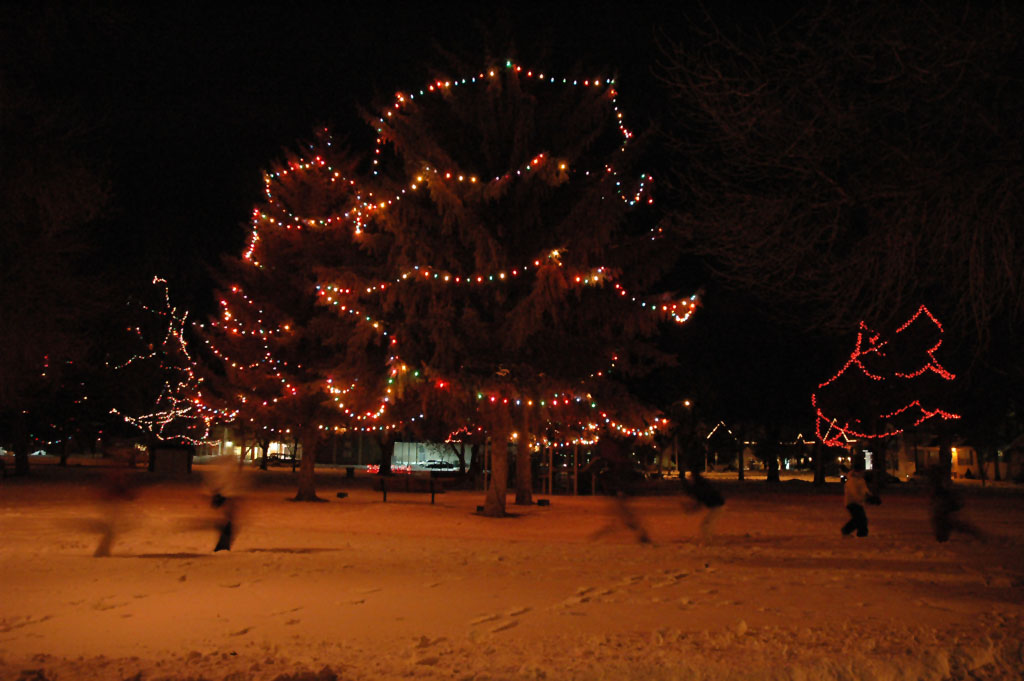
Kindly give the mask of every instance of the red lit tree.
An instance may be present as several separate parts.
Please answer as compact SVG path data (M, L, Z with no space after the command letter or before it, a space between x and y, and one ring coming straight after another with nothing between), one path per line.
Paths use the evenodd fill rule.
M939 398L941 384L953 380L955 376L942 366L937 354L942 344L943 327L926 307L921 306L915 314L886 338L861 323L854 350L842 368L833 376L821 384L811 398L815 410L817 438L826 446L843 447L845 440L876 440L891 437L916 427L933 418L949 420L960 416L930 404ZM884 470L884 456L881 463Z
M504 516L508 441L517 442L517 503L530 503L530 448L550 426L575 426L582 437L604 427L633 434L649 431L653 417L629 391L624 380L669 360L645 340L665 316L685 321L697 303L694 298L655 305L637 297L663 274L674 256L659 240L647 207L652 178L634 170L641 149L623 123L612 80L555 78L508 63L458 79L439 79L418 91L400 93L379 116L370 117L379 134L374 164L374 197L367 200L364 236L386 242L386 276L371 286L352 286L346 269L324 273L325 304L374 313L391 334L396 380L407 378L406 389L391 412L393 418L423 414L454 429L471 424L481 426L491 435L493 456L485 514Z

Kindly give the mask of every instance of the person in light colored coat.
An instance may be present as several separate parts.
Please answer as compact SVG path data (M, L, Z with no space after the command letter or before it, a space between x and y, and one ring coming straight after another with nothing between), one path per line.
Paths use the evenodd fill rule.
M868 522L864 506L870 494L865 478L863 470L856 469L850 471L844 486L844 500L845 506L850 515L850 519L841 529L842 535L849 535L855 530L858 537L868 536Z

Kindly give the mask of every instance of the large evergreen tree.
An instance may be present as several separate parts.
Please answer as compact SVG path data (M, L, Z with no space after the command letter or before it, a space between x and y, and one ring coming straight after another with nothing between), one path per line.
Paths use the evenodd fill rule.
M674 256L659 240L649 208L651 178L635 169L642 147L624 125L612 79L558 79L508 62L457 80L442 78L416 92L400 93L379 116L367 116L379 131L373 171L373 216L363 235L384 241L388 277L369 287L346 284L347 270L324 274L331 305L372 310L389 331L401 377L418 372L418 380L409 380L395 415L423 410L429 418L457 428L473 423L483 426L492 438L491 483L484 506L486 515L504 515L508 441L517 442L517 503L530 503L530 447L552 426L574 426L582 437L600 428L636 434L647 431L655 417L629 392L628 379L670 360L646 341L666 315L685 320L696 303L690 299L655 306L637 296L657 282Z
M219 278L219 315L204 327L209 351L219 359L220 378L211 378L204 401L248 428L261 431L272 427L300 444L303 452L296 500L316 500L314 473L317 445L328 432L372 418L386 394L388 339L379 326L351 307L342 315L319 303L327 293L316 286L321 268L345 269L345 286L361 286L379 279L372 240L364 238L359 228L365 201L351 180L352 162L333 145L325 133L300 156L293 154L265 176L265 199L254 208L251 238L241 257L225 259Z

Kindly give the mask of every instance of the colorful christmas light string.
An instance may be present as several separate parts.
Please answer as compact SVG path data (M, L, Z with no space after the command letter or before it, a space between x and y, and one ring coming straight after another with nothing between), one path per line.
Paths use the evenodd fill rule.
M270 202L274 202L274 194L271 189L272 183L294 172L323 169L330 173L330 181L346 183L356 191L356 206L344 213L324 218L299 217L284 209L285 220L280 221L286 229L307 227L316 225L325 226L335 222L352 222L356 234L360 233L368 215L376 210L385 208L402 198L406 189L385 200L371 199L373 192L367 193L364 200L354 180L344 177L321 157L317 155L311 160L293 161L283 170L264 174L265 194ZM542 72L535 76L538 82L587 87L607 86L618 128L622 136L622 146L623 150L634 134L623 124L623 115L618 106L612 79L576 79L545 77ZM471 186L478 186L480 173L438 169L425 164L422 171L408 186L414 192L431 176L436 180L451 180ZM475 77L433 82L419 92L420 96L446 93L453 87L485 82L498 76L498 69L492 69ZM630 193L619 179L615 180L616 192L623 201L632 206L643 201L643 196L654 177L642 173L636 188ZM520 167L493 178L492 184L507 181L530 173L549 160L546 152L539 152ZM243 256L247 260L251 260L259 237L259 224L261 220L278 222L275 218L266 215L257 209L254 213L250 242ZM415 94L405 95L398 92L392 106L381 115L379 120L382 125L398 111L415 99ZM385 141L382 128L378 128L373 173L378 174L379 159ZM523 74L523 66L508 60L505 66L507 71ZM565 161L557 161L559 172L569 172L569 167ZM603 170L617 178L618 173L612 166L606 165ZM535 75L531 69L524 74L529 79L534 79ZM647 197L647 203L653 203L653 198Z
M374 200L372 192L361 192L354 180L345 177L318 155L311 160L289 162L286 169L264 175L267 203L283 213L280 219L258 208L253 210L253 226L249 244L242 257L260 267L256 252L261 224L289 230L350 224L354 227L353 234L359 236L372 213L386 208L402 198L407 189L386 200ZM272 188L273 183L282 181L292 173L326 171L331 183L338 182L352 189L355 207L343 213L319 217L299 216L280 205ZM458 284L480 284L506 281L532 269L528 263L520 267L494 273L461 276L428 267L416 267L401 274L389 283L382 282L366 288L366 294L384 291L387 286L408 281L432 280ZM383 324L348 304L342 304L343 296L352 296L354 291L333 285L320 285L316 293L321 302L334 306L341 312L351 315L359 322L369 324L385 337L389 335ZM618 293L643 307L666 315L678 323L687 322L699 303L696 294L685 301L668 304L649 303L632 296L617 282L612 285ZM228 333L254 336L265 340L263 357L248 365L235 363L207 341L215 355L239 369L254 368L266 362L275 362L268 342L271 336L286 332L288 328L247 330L236 324ZM428 179L463 183L468 187L481 185L477 174L437 169L424 164L422 172L409 184L408 190L417 191ZM560 80L563 85L591 87L607 86L624 146L633 135L623 124L611 80ZM461 81L437 81L419 92L421 96L445 92L448 88L480 82L498 75L496 69ZM540 152L518 169L495 177L490 183L503 182L538 169L549 161L546 153ZM621 199L631 206L641 202L652 178L644 173L634 193L626 194L621 181L616 178L615 183ZM573 282L582 285L598 285L609 277L605 267L571 277ZM346 409L346 414L355 419L379 418L385 411L391 392L389 387L375 410L356 414ZM610 421L606 417L606 425L626 434L648 432ZM398 93L393 108L398 111L416 96ZM505 68L522 75L522 67L509 61ZM538 81L556 83L557 79L537 74ZM381 154L384 136L377 139L376 157ZM223 300L225 324L233 318ZM569 171L565 161L557 161L559 172ZM556 250L546 256L561 266ZM558 406L558 401L535 400L547 406ZM391 367L388 383L392 383L398 373ZM380 118L382 124L395 114L389 111ZM616 170L606 165L603 172L617 176ZM400 363L398 356L393 354L388 364ZM533 269L540 268L542 259L533 261ZM534 71L525 71L526 78L534 78ZM339 394L335 400L344 407ZM398 339L392 338L390 344L395 345Z

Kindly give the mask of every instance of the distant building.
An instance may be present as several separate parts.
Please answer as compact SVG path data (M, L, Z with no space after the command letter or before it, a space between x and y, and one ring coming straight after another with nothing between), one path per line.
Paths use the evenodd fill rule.
M978 478L1008 480L1016 479L1022 476L1022 454L1024 454L1024 435L997 453L997 461L982 461L976 449L963 441L958 441L951 447L951 477L956 478ZM888 466L890 472L904 479L940 463L938 440L933 437L925 437L916 443L913 438L900 438L898 446L894 450L896 467ZM890 464L893 457L890 453Z

